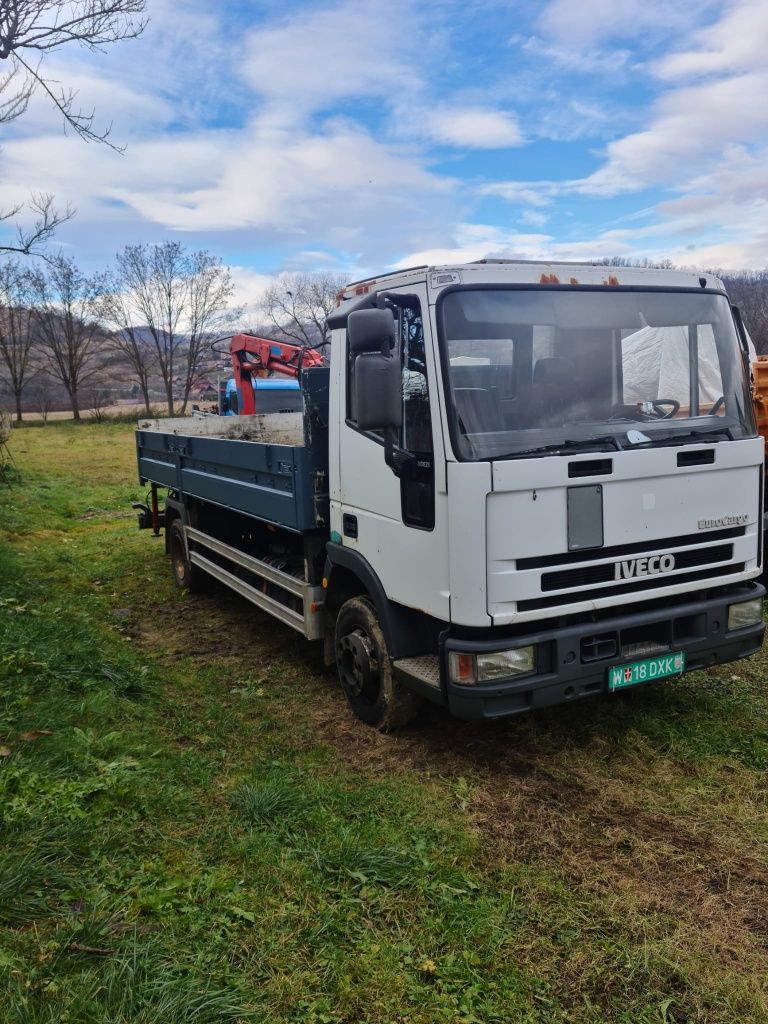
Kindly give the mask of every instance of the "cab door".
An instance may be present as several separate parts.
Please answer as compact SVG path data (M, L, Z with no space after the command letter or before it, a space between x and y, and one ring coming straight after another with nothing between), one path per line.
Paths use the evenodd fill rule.
M366 559L382 583L389 599L445 620L449 618L447 535L445 495L436 483L436 451L440 470L445 465L436 386L436 367L429 325L426 289L423 284L390 292L401 366L403 418L396 449L397 473L385 463L384 434L360 430L356 424L354 364L345 343L343 397L339 426L339 507L333 523L345 546L356 550Z

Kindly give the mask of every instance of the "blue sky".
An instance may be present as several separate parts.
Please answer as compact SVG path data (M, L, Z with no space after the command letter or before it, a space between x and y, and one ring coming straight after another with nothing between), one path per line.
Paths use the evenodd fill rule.
M436 0L428 4L404 0L279 4L270 0L212 4L196 0L148 0L150 23L144 37L99 54L63 49L49 59L47 74L79 89L82 105L96 110L97 126L114 122L113 139L126 147L123 155L64 134L53 111L36 99L25 118L5 127L0 160L0 203L10 204L36 189L77 206L78 216L60 231L57 242L90 270L106 266L124 243L172 238L217 252L234 267L241 299L251 301L270 276L285 270L331 269L355 277L396 266L492 257L580 259L615 255L665 257L690 266L765 267L768 261L768 3L762 0L668 4L668 0L552 0L540 3Z

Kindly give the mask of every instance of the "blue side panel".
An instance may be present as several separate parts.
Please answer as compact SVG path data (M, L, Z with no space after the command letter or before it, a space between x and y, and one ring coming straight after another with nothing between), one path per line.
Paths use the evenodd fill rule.
M294 446L138 430L136 436L139 475L142 483L149 482L175 490L180 496L197 498L297 532L328 527L327 465L327 369L305 371L314 378L307 382L304 412L305 446Z

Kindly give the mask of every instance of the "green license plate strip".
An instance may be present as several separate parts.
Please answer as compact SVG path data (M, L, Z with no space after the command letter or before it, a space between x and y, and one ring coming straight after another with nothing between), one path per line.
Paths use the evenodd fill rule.
M608 673L609 690L614 691L631 686L682 674L685 670L685 655L682 651L673 653L609 668Z

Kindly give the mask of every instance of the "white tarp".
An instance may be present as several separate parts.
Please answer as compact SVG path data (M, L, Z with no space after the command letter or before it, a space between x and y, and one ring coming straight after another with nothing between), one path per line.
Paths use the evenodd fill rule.
M690 398L689 383L689 348L687 327L675 326L657 328L647 326L625 338L622 343L624 388L624 400L626 404L657 399L675 399L684 407L688 407ZM714 403L723 393L722 381L714 335L710 324L699 325L698 337L699 401L706 404Z

